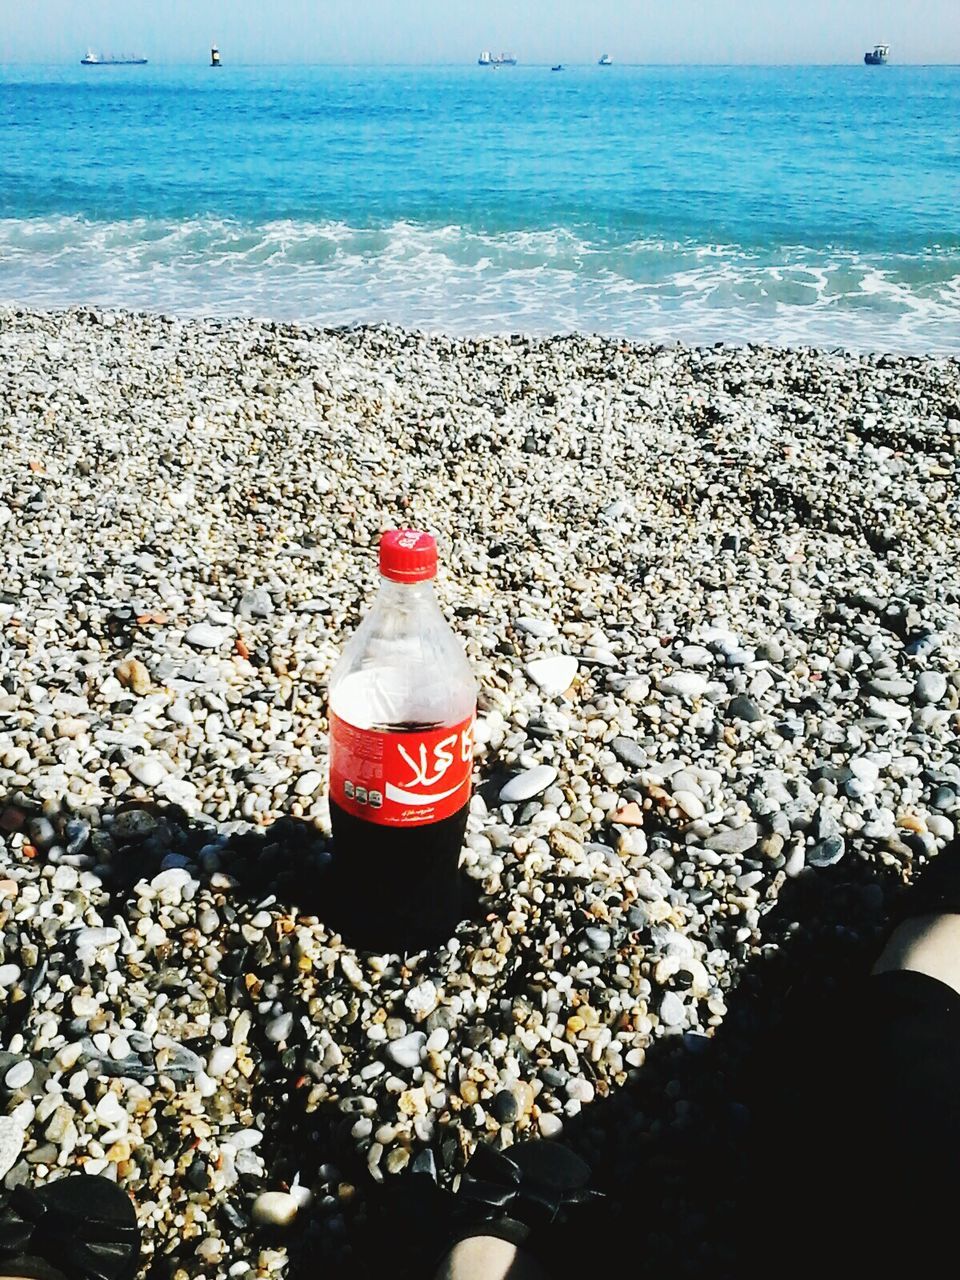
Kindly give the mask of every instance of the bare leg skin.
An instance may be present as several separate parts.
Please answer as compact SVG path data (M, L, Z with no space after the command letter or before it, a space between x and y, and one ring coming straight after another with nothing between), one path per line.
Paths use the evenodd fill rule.
M907 919L895 929L873 969L874 974L903 970L918 972L939 980L960 993L960 914L938 914Z
M531 1259L522 1254L514 1245L495 1237L474 1237L459 1243L446 1258L437 1273L435 1280L547 1280L546 1273Z

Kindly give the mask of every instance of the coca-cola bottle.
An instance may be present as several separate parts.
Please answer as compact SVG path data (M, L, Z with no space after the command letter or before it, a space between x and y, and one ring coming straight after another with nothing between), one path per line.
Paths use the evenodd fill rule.
M437 569L437 546L431 534L410 530L386 532L380 540L381 588L370 611L345 647L329 684L330 754L330 801L335 895L341 917L359 945L397 949L435 943L450 935L461 913L460 857L470 797L477 686L461 645L440 611L433 584Z

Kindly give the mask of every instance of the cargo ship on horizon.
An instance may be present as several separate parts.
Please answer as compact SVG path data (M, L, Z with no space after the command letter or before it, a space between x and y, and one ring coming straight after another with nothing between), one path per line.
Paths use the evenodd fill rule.
M517 66L517 59L513 54L502 52L496 56L489 51L485 50L481 54L477 63L482 66L492 66L496 67L505 66Z
M89 49L85 56L80 59L81 66L106 66L147 65L148 61L146 57L126 55L99 54Z

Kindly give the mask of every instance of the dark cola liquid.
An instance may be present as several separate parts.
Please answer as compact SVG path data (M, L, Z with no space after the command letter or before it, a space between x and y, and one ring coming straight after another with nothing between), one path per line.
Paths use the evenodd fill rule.
M449 938L465 912L465 892L458 866L468 816L468 805L440 822L414 827L379 826L349 814L332 801L330 805L333 840L333 881L339 926L350 944L372 950L405 950L437 945Z

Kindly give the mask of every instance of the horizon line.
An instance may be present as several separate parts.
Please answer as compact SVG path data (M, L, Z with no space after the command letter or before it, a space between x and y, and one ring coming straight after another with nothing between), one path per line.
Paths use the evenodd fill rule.
M862 56L856 60L814 61L695 61L667 60L645 61L615 60L605 69L658 67L771 69L784 68L848 67L864 65ZM223 63L221 68L293 67L312 68L349 68L353 67L416 68L431 69L479 67L478 60L456 60L434 61L362 61L352 60L312 61L300 60L240 61ZM0 61L0 67L69 67L82 65L79 58L69 60L59 59L54 61L30 59ZM157 58L139 53L132 56L148 58L144 65L176 67L210 66L209 61ZM960 61L894 61L884 68L892 71L899 67L959 67ZM521 61L505 70L552 68L553 64L549 61ZM586 61L570 61L561 64L566 68L586 68L599 66L597 59Z

